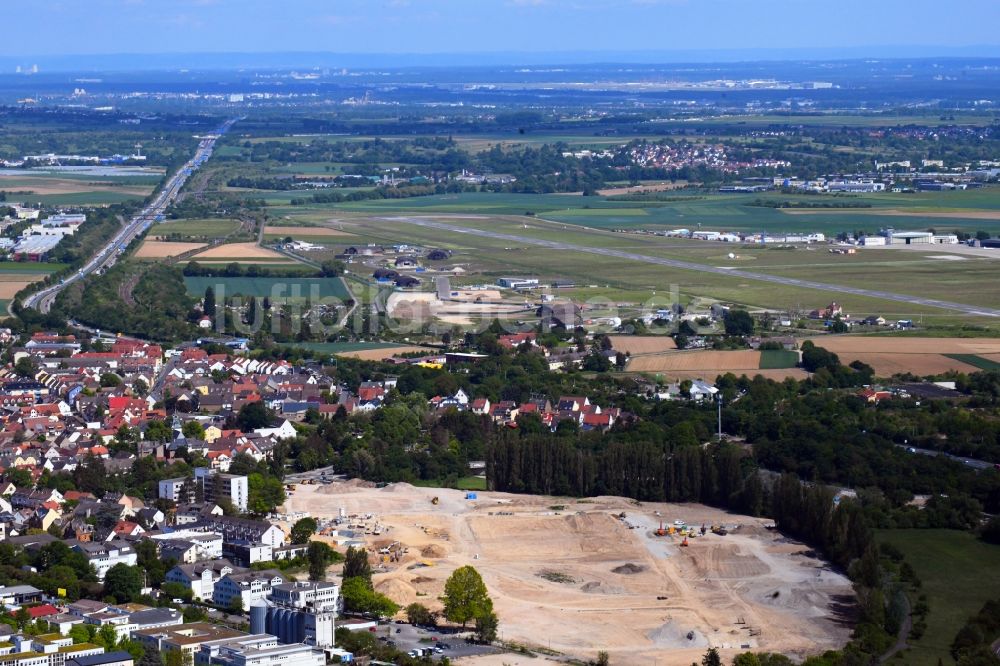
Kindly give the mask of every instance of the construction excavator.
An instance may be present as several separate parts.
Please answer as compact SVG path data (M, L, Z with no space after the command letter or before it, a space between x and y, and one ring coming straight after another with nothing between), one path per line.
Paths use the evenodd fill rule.
M681 547L688 547L689 545L688 537L685 536L681 543L680 544Z
M668 532L665 529L662 520L659 527L654 534L658 537L662 537L667 536Z

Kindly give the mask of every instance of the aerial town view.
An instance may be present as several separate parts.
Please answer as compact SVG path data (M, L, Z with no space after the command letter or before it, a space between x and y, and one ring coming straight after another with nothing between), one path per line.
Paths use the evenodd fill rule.
M8 0L0 49L0 666L873 666L1000 666L1000 37L1000 4L990 0L805 3L793 0L164 0Z

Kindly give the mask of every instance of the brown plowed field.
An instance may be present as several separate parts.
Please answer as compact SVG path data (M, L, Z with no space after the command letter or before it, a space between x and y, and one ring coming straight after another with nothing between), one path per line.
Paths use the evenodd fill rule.
M633 356L675 350L676 344L672 338L665 336L609 336L613 345L613 349L618 352L627 353Z

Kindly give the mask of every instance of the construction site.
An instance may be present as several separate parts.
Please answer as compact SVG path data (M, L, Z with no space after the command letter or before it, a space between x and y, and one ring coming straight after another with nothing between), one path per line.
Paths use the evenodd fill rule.
M307 512L322 523L321 538L340 548L363 543L373 564L375 589L404 606L415 601L439 611L445 580L458 567L471 564L481 572L500 616L500 640L533 648L549 654L589 658L606 649L614 663L690 665L709 647L717 647L727 660L741 651L760 650L802 656L842 646L850 636L853 596L849 580L820 560L805 545L781 536L767 520L740 516L697 504L640 503L619 497L576 499L424 488L395 483L381 488L357 481L297 486L284 505L288 513Z

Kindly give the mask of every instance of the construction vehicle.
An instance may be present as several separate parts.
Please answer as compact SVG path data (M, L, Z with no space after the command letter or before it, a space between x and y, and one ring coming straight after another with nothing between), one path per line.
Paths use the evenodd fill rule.
M655 531L655 535L659 537L667 536L667 532L664 528L663 523L661 520L659 528Z
M667 531L668 535L672 536L677 533L677 531L673 526L669 526Z
M712 532L717 535L724 536L728 534L728 531L724 527L720 526L712 526Z
M687 547L689 546L688 537L685 537L681 543L680 544L681 547Z
M701 535L705 535L707 531L707 528L705 524L702 524L702 525L700 528Z
M431 499L431 503L436 506L440 503L439 497L436 496Z

